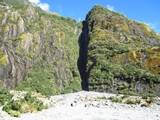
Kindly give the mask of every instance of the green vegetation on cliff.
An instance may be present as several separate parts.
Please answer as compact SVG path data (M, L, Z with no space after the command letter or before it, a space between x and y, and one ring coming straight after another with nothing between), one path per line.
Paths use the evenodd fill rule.
M146 94L146 93L159 95L160 87L159 88L160 80L160 36L155 33L150 27L142 23L131 20L120 14L109 10L100 6L95 6L88 14L85 21L82 24L85 25L81 28L81 23L79 23L74 20L57 15L53 13L46 12L25 0L1 0L0 3L0 44L0 85L7 88L15 88L18 90L23 90L39 92L45 95L51 95L78 91L81 89L80 80L78 69L79 68L82 80L82 88L84 89L89 86L89 90L101 91L118 93L133 94ZM78 65L77 69L77 60L79 56ZM84 88L83 86L83 82L86 82ZM79 35L82 29L81 35Z
M51 95L61 93L65 91L77 91L81 88L80 83L80 78L77 67L78 52L79 52L78 44L78 40L79 34L81 30L81 24L71 19L56 15L53 13L49 13L44 11L30 3L26 0L2 0L0 3L0 19L1 23L0 26L3 30L0 30L0 65L4 64L0 68L0 80L3 86L9 88L15 88L15 87L19 90L26 90L39 92L45 95Z
M134 94L144 94L146 93L159 95L160 87L159 88L160 80L160 55L159 51L160 47L160 37L148 26L142 23L139 23L129 19L118 13L109 10L100 6L95 6L88 14L85 21L88 25L89 30L88 37L89 35L88 43L89 41L88 48L88 58L86 68L87 66L87 71L88 77L87 81L89 82L89 90L111 92L117 93Z

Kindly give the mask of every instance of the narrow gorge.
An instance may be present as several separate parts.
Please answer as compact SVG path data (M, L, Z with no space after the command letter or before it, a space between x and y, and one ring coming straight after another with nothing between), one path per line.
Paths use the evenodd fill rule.
M51 12L46 12L26 0L1 0L0 3L0 77L0 86L2 87L19 90L29 90L39 92L45 95L52 95L80 91L80 90L106 92L119 93L135 95L136 94L151 94L159 96L160 86L160 40L160 36L148 26L130 19L118 13L97 5L92 8L87 15L85 20L81 23L70 18L66 18Z
M0 120L88 120L160 120L160 34L156 32L149 26L144 23L133 20L117 12L113 9L94 4L89 7L93 8L87 13L86 18L82 21L75 20L71 18L62 16L53 10L49 10L49 5L42 0L0 0ZM72 15L72 10L76 6L72 1L58 1L68 6ZM82 6L78 4L82 12L85 7L91 3L96 1L79 1L74 3L83 2L89 3L87 5L83 4ZM41 5L45 5L47 10L43 10ZM81 14L78 11L75 16ZM54 2L56 6L56 1L49 1ZM133 12L136 13L134 7ZM104 0L98 2L100 3Z

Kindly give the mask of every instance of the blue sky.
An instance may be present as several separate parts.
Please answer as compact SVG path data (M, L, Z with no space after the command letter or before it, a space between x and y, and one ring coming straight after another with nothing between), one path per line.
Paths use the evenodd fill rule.
M92 7L97 4L100 5L102 5L109 8L119 12L125 15L130 18L135 20L144 22L149 25L153 28L158 32L160 32L160 0L29 0L31 1L35 1L40 3L43 8L43 6L46 7L51 11L56 12L62 15L67 17L71 17L78 20L82 20L85 19L85 16ZM47 4L43 4L46 3L48 3ZM48 4L48 6L46 5Z

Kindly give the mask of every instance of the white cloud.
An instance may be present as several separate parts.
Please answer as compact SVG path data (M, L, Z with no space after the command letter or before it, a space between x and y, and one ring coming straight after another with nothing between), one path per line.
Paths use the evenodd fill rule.
M114 11L115 11L115 10L114 6L108 5L106 6L109 10Z
M47 3L43 3L39 0L29 0L30 2L35 4L41 8L41 9L45 11L49 11L50 9L50 5Z
M28 1L36 4L40 3L40 1L38 0L30 0Z
M39 3L38 5L41 9L45 11L49 11L50 7L49 4L45 3Z

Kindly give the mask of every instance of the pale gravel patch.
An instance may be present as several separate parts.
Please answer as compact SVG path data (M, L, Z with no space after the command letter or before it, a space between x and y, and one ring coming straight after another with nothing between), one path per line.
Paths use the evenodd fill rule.
M102 96L108 97L113 96L113 94L101 93L91 92L87 92L81 91L83 92L74 93L63 95L53 96L49 99L51 106L50 108L36 113L27 113L20 116L22 117L16 118L10 117L7 113L3 112L0 109L0 120L160 120L160 106L156 105L152 105L152 106L148 108L144 107L141 107L137 105L128 105L111 103L110 101L106 100L98 100L95 98L100 97L104 97Z

